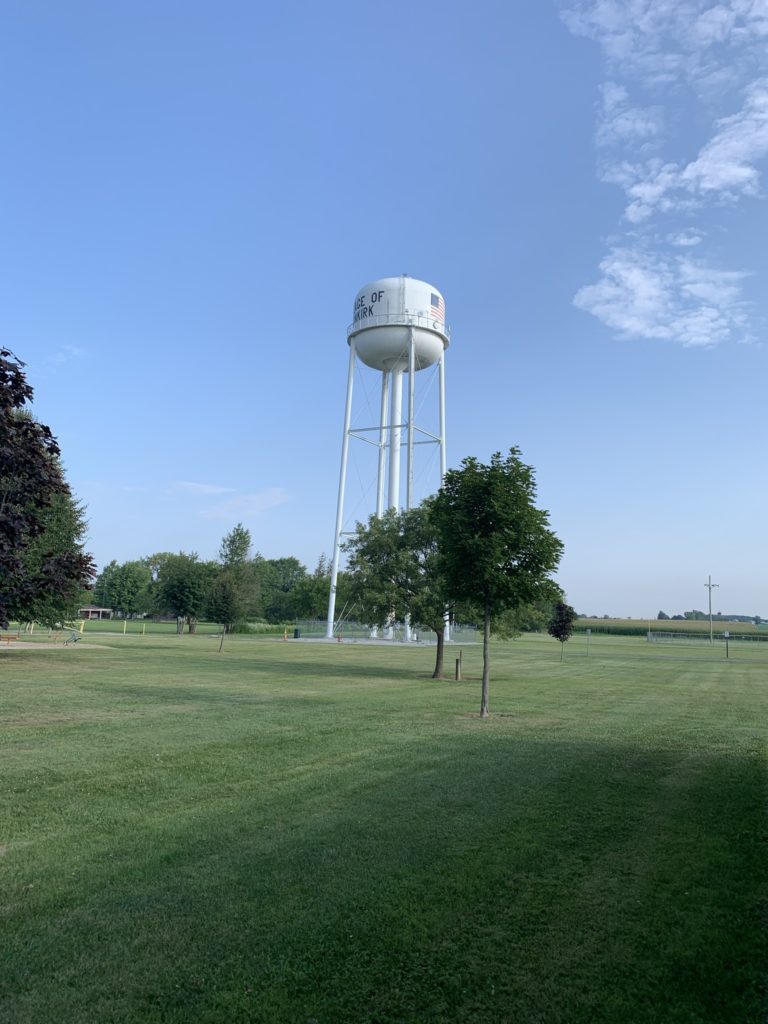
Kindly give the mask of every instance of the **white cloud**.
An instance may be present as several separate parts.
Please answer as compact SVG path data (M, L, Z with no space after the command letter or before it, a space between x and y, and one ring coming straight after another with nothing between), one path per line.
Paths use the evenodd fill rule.
M765 58L764 50L768 27L768 11L765 0L733 0L713 5L710 0L578 0L565 6L562 15L564 22L574 34L590 38L599 44L609 66L654 88L677 82L687 82L705 93L731 82L744 81ZM744 60L734 61L734 51L739 51Z
M701 150L697 159L689 164L681 173L681 184L691 191L753 195L757 193L758 173L754 165L768 153L768 79L761 79L748 88L743 109L736 114L721 119L717 124L717 133Z
M736 13L733 9L721 4L719 4L706 10L692 23L690 30L692 39L704 46L726 41L732 33L736 19Z
M624 241L616 240L600 267L599 281L581 288L573 300L578 307L592 313L623 336L670 340L687 346L710 345L749 337L746 308L740 297L743 273L713 269L704 257L694 262L689 255L694 246L703 252L708 234L692 222L692 215L707 208L709 217L745 198L761 198L761 170L768 153L768 0L569 0L562 12L563 21L573 33L594 40L600 47L609 78L601 87L595 140L603 147L621 148L624 159L600 166L601 181L619 186L626 194ZM674 156L662 154L666 126L710 126L704 142L682 159L678 151L692 132L678 131ZM675 224L686 214L687 228Z
M684 166L655 159L641 165L625 162L604 173L603 179L622 185L630 201L624 215L633 223L643 222L657 210L664 212L693 209L707 201L733 201L742 196L755 196L759 194L760 173L757 165L768 153L768 79L761 79L748 88L743 108L737 113L720 119L716 124L715 134L701 149L697 157Z
M289 496L282 488L273 487L254 494L237 495L233 497L202 510L200 514L203 519L224 519L243 520L257 515L269 509L285 503L289 500Z
M711 346L724 341L743 340L746 332L746 317L739 284L745 275L740 272L717 270L683 256L668 256L636 247L615 247L600 264L601 276L597 283L583 287L575 294L574 305L590 313L624 337L654 339L675 342L687 347Z

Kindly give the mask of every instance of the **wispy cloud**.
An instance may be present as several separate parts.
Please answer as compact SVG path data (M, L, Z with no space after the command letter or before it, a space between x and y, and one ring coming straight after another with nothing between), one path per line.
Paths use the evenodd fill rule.
M49 357L49 362L55 365L61 365L79 359L87 353L83 349L73 345L62 345Z
M192 496L208 496L234 492L234 488L213 484L185 481L177 481L170 484L167 490L168 495L181 494L186 494Z
M768 79L762 79L748 87L743 108L738 113L717 120L715 133L700 150L696 158L684 165L664 163L657 159L635 167L624 162L614 169L613 180L624 187L630 202L626 210L626 217L635 224L647 219L656 211L665 212L695 209L707 202L734 202L744 196L758 196L760 175L757 164L768 155Z
M226 500L201 510L200 514L203 519L248 519L276 506L286 503L289 499L287 492L278 487L273 487L254 494L236 495Z
M666 237L666 241L671 245L677 247L689 248L701 244L704 240L705 236L702 232L694 230L685 230L670 234Z
M729 0L714 4L709 0L578 0L565 6L562 18L573 33L590 38L599 44L609 68L621 70L621 75L654 87L685 83L706 94L752 76L764 58L765 43L768 38L768 9L764 0ZM737 52L742 60L733 61Z
M659 136L663 129L663 112L660 106L642 108L631 104L627 90L624 86L615 82L605 82L601 88L601 101L598 125L596 132L596 143L601 146L612 146L637 143L645 143Z
M562 10L563 21L573 33L594 40L600 47L607 73L598 104L596 141L601 151L600 180L622 188L626 197L624 238L612 244L600 267L600 280L579 290L573 302L625 336L675 340L684 345L711 345L749 335L747 311L740 292L745 272L714 268L705 251L708 234L696 220L747 199L762 199L761 166L768 156L768 0L570 0ZM687 133L675 130L675 155L664 157L674 127L694 121L700 134L695 148L686 159L678 153ZM695 247L703 255L695 262L681 252ZM707 133L704 143L699 140L702 126Z

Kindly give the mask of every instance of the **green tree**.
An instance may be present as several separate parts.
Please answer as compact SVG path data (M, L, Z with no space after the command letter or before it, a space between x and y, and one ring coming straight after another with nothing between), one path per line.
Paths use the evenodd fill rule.
M321 554L315 569L311 574L307 574L297 582L293 592L293 604L296 617L307 619L325 619L328 605L331 570L331 564L325 555ZM339 572L337 579L337 602L340 608L349 597L349 589L346 583L346 575Z
M195 632L197 622L207 604L210 589L215 573L215 566L200 561L196 553L188 554L182 552L172 555L165 555L159 565L156 588L156 599L158 610L175 615L179 624L178 631L183 633L183 623L187 623L189 633Z
M569 605L561 600L556 603L551 620L548 625L548 633L560 642L561 646L561 661L563 660L564 646L572 635L574 622L577 616L575 610Z
M245 606L242 587L239 582L228 569L220 569L216 574L210 585L207 601L207 617L212 621L221 624L221 637L219 651L223 648L225 634L231 631L235 624L244 620L245 616Z
M113 560L105 565L95 580L93 591L93 598L94 602L104 608L114 609L115 583L116 575L119 570L119 564Z
M94 588L93 596L95 601L104 607L110 608L119 615L126 617L150 612L153 608L154 598L153 577L146 560L138 560L128 561L120 565L113 559L102 571L97 578Z
M545 597L550 575L557 567L562 553L562 543L548 527L548 513L535 507L535 485L533 469L521 462L519 449L512 448L507 457L495 452L488 466L473 458L464 459L460 470L449 470L434 503L435 519L449 595L455 599L468 601L480 610L483 618L483 672L480 717L485 719L489 713L490 631L492 616Z
M219 560L226 569L244 569L251 557L251 547L252 543L250 531L239 522L222 540L219 553Z
M445 629L445 617L448 601L432 514L432 502L427 501L417 508L401 512L391 509L379 518L372 516L366 525L358 524L355 533L344 545L347 552L351 595L365 621L374 626L383 627L393 620L409 618L411 625L425 627L435 632L437 640L436 660L433 678L442 676Z
M261 587L261 599L264 616L269 623L281 623L293 620L296 616L296 605L295 600L298 586L307 574L306 568L294 557L286 557L277 559L261 560L259 564L259 572Z
M148 613L152 610L153 600L152 578L150 568L141 560L126 561L121 567L118 579L119 583L119 595L116 607L126 617Z
M670 616L662 610L660 610L657 615L657 620L669 620Z
M59 462L60 449L50 429L33 418L24 407L33 398L33 390L26 380L22 364L8 349L0 349L0 626L7 627L10 619L27 620L42 608L53 610L57 603L63 613L69 607L73 593L89 583L94 574L92 559L82 548L84 522L81 508L73 499ZM70 545L59 543L67 534L67 522L75 528Z
M516 608L508 609L493 618L491 626L491 635L506 639L518 636L522 633L529 632L541 633L546 630L553 614L556 603L564 597L563 593L554 581L550 581L550 586L546 589L552 592L539 600L521 605Z
M31 589L31 596L23 609L20 605L14 617L37 622L49 627L54 627L75 617L81 604L84 578L76 573L61 571L58 585L51 589L46 582L52 566L63 559L65 566L74 553L82 553L86 526L84 507L76 501L69 492L59 492L41 513L42 531L29 542L23 558L24 573Z
M239 522L222 540L219 552L220 565L211 583L208 599L207 615L213 621L220 623L222 627L222 647L224 633L229 632L238 623L246 620L249 609L253 607L256 582L251 555L251 536L249 531Z

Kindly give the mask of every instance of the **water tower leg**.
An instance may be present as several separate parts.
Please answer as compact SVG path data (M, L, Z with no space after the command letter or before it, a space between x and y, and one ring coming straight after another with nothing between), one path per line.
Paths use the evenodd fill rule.
M386 455L387 449L388 401L389 371L382 371L382 380L380 414L379 445L377 482L377 491L376 514L378 518L382 517L384 510L385 482Z
M351 420L352 400L356 354L354 340L350 344L350 352L344 426L341 461L334 546L332 562L326 634L326 638L333 639L337 582L343 522L343 513L348 455Z
M439 427L440 437L439 441L440 453L440 475L441 487L447 470L446 453L445 414L445 357L444 352L439 361ZM451 638L450 617L447 610L444 616L445 629L444 640L449 641Z
M446 455L445 407L445 357L443 353L440 359L439 364L439 406L440 458L440 480L441 486L447 470Z
M415 344L413 328L409 328L408 397L407 428L407 458L406 481L406 509L411 509L413 501L413 482L414 462L413 457L414 435L414 413L415 379L416 370L415 363Z
M389 470L388 508L400 509L400 454L402 435L402 397L403 371L398 369L391 372L391 420L389 429L390 435Z

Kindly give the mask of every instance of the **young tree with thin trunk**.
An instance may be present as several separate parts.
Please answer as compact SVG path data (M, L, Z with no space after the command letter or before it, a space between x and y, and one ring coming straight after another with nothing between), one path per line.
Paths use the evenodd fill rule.
M219 558L221 565L217 570L209 592L208 617L222 624L222 646L224 632L231 632L236 624L244 622L255 602L255 583L251 557L251 533L239 522L222 540L219 552Z
M565 643L569 640L572 634L574 622L577 616L575 610L569 605L561 600L556 603L553 614L548 626L548 633L560 642L561 646L561 661L563 660L564 648Z
M562 552L562 543L549 528L548 513L535 507L536 490L533 469L521 461L519 449L512 448L507 457L495 452L488 466L473 458L464 459L460 469L448 471L441 489L434 501L434 516L449 595L456 600L467 601L483 612L483 673L480 718L489 716L490 636L491 619L496 615L547 596L551 573L557 568Z
M234 577L229 569L219 569L211 585L207 605L207 615L210 620L221 624L221 636L219 648L220 654L223 647L225 634L231 632L234 625L244 620L245 614L245 607L242 588L239 580Z

